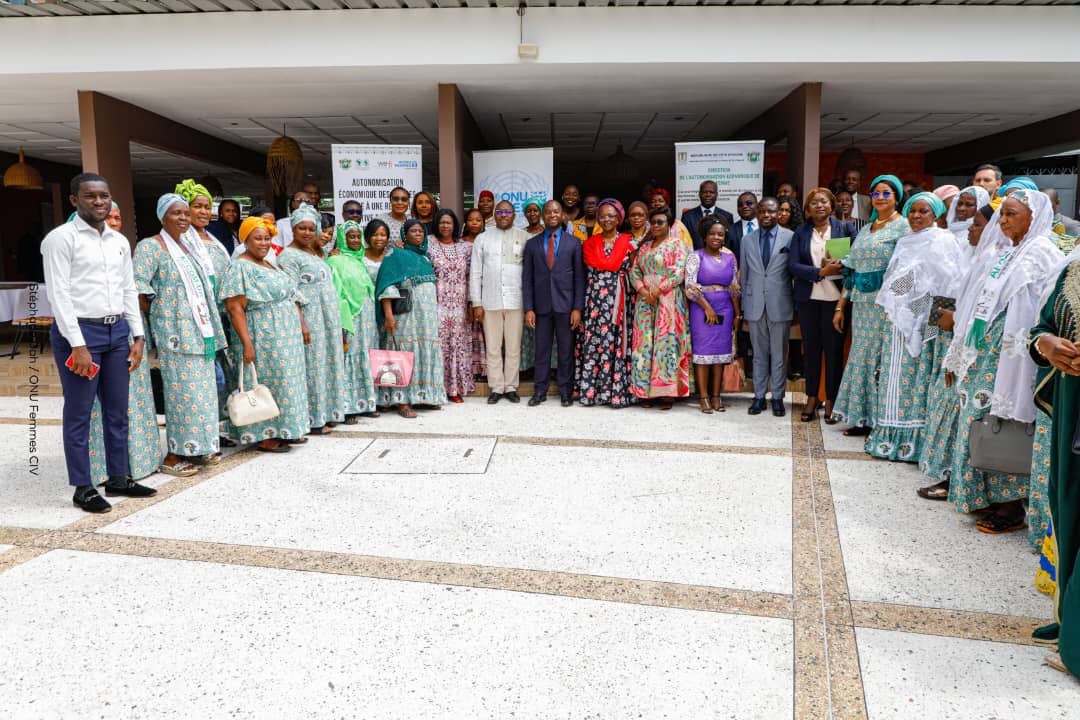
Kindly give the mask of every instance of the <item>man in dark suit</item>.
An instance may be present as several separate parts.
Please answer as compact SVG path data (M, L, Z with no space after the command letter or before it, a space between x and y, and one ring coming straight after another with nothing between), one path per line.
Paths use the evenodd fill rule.
M684 212L681 218L682 223L686 226L690 233L694 249L701 249L704 244L699 232L699 224L704 217L716 214L725 221L726 226L730 228L733 222L733 216L728 212L716 206L718 191L717 184L710 180L704 180L699 187L699 195L700 205Z
M734 222L730 227L726 244L738 258L741 258L741 241L757 229L756 213L757 209L757 199L755 194L751 192L744 192L737 199L737 212L740 220Z
M522 281L523 303L526 325L536 331L535 392L528 404L533 407L545 401L549 384L553 335L557 339L559 352L557 379L563 407L571 406L574 372L574 331L580 327L585 290L585 276L581 243L572 233L564 229L562 209L558 201L546 202L543 211L544 231L529 239L524 250Z

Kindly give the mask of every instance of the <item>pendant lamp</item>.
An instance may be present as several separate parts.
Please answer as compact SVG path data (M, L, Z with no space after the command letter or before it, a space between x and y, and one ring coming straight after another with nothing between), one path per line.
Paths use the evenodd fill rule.
M18 162L10 166L5 172L3 178L3 186L8 188L26 190L43 190L43 181L41 175L35 168L25 162L24 151L20 146L18 153Z
M275 139L270 145L267 151L267 176L271 182L275 194L283 195L298 188L303 179L303 157L301 148L298 142L285 134L283 129L283 135Z

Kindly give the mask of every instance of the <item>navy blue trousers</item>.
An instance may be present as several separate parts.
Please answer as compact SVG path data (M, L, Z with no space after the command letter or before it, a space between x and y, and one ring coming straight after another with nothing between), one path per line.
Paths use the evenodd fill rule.
M557 380L560 396L571 396L573 388L575 360L574 355L575 344L572 330L570 326L570 313L559 313L543 314L536 313L536 340L534 377L535 385L535 394L546 395L550 383L551 357L553 336L558 342L558 357Z
M72 347L53 324L50 336L54 356L59 372L64 397L63 418L63 441L69 484L73 486L87 486L92 485L88 445L94 396L100 400L107 472L110 477L126 477L129 473L128 444L128 410L129 372L127 358L130 351L128 323L122 318L112 325L79 322L88 351L94 362L101 366L93 380L76 375L65 366Z

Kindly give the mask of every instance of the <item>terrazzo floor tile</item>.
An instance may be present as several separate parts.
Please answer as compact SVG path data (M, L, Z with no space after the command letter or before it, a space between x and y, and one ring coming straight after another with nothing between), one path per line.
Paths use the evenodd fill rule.
M1037 617L1050 617L1051 601L1034 588L1033 581L1038 559L1027 546L1025 533L991 536L975 530L973 517L957 514L949 503L921 500L914 490L926 481L913 465L842 460L828 461L841 544L852 599Z
M498 443L484 475L379 475L339 474L368 442L314 438L308 445L281 456L262 456L102 529L106 533L343 552L402 558L582 573L787 593L791 591L791 460L772 456L552 447Z
M86 517L86 513L75 507L71 500L73 488L69 487L63 451L61 426L37 425L36 430L36 474L32 472L28 427L19 425L0 425L0 494L4 501L0 513L0 524L17 527L55 529ZM154 474L139 482L157 488L169 480L168 475ZM108 498L111 505L125 502L125 497Z
M357 425L337 427L341 431L502 435L551 438L705 444L785 449L791 448L790 417L776 418L767 412L750 418L746 413L750 403L749 396L725 396L727 412L708 415L701 414L695 399L678 403L669 411L636 407L616 409L575 405L568 408L561 407L555 395L540 407L528 407L526 399L516 405L503 401L492 407L482 398L467 398L464 403L446 405L440 410L419 410L417 419L405 419L390 411L377 418L361 418Z
M879 630L855 629L868 711L870 720L926 720L930 718L953 720L1016 720L1027 718L1073 720L1080 711L1080 681L1041 664L1047 650L1035 647Z
M509 717L700 718L779 718L792 716L792 622L519 593L159 559L54 551L0 575L0 620L6 642L20 651L6 658L0 682L6 717L43 719L80 717L135 718L505 718Z
M41 396L32 401L28 397L16 396L0 396L0 418L7 418L26 419L31 411L36 412L38 418L47 419L58 419L62 418L63 398ZM32 409L32 405L37 405L37 410ZM1 356L0 361L4 361Z

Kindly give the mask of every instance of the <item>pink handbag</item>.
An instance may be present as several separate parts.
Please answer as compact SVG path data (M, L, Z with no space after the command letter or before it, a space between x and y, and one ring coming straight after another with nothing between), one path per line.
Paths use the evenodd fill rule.
M368 353L371 366L372 375L375 387L405 387L410 386L414 363L414 353L407 351L375 349L370 349Z

